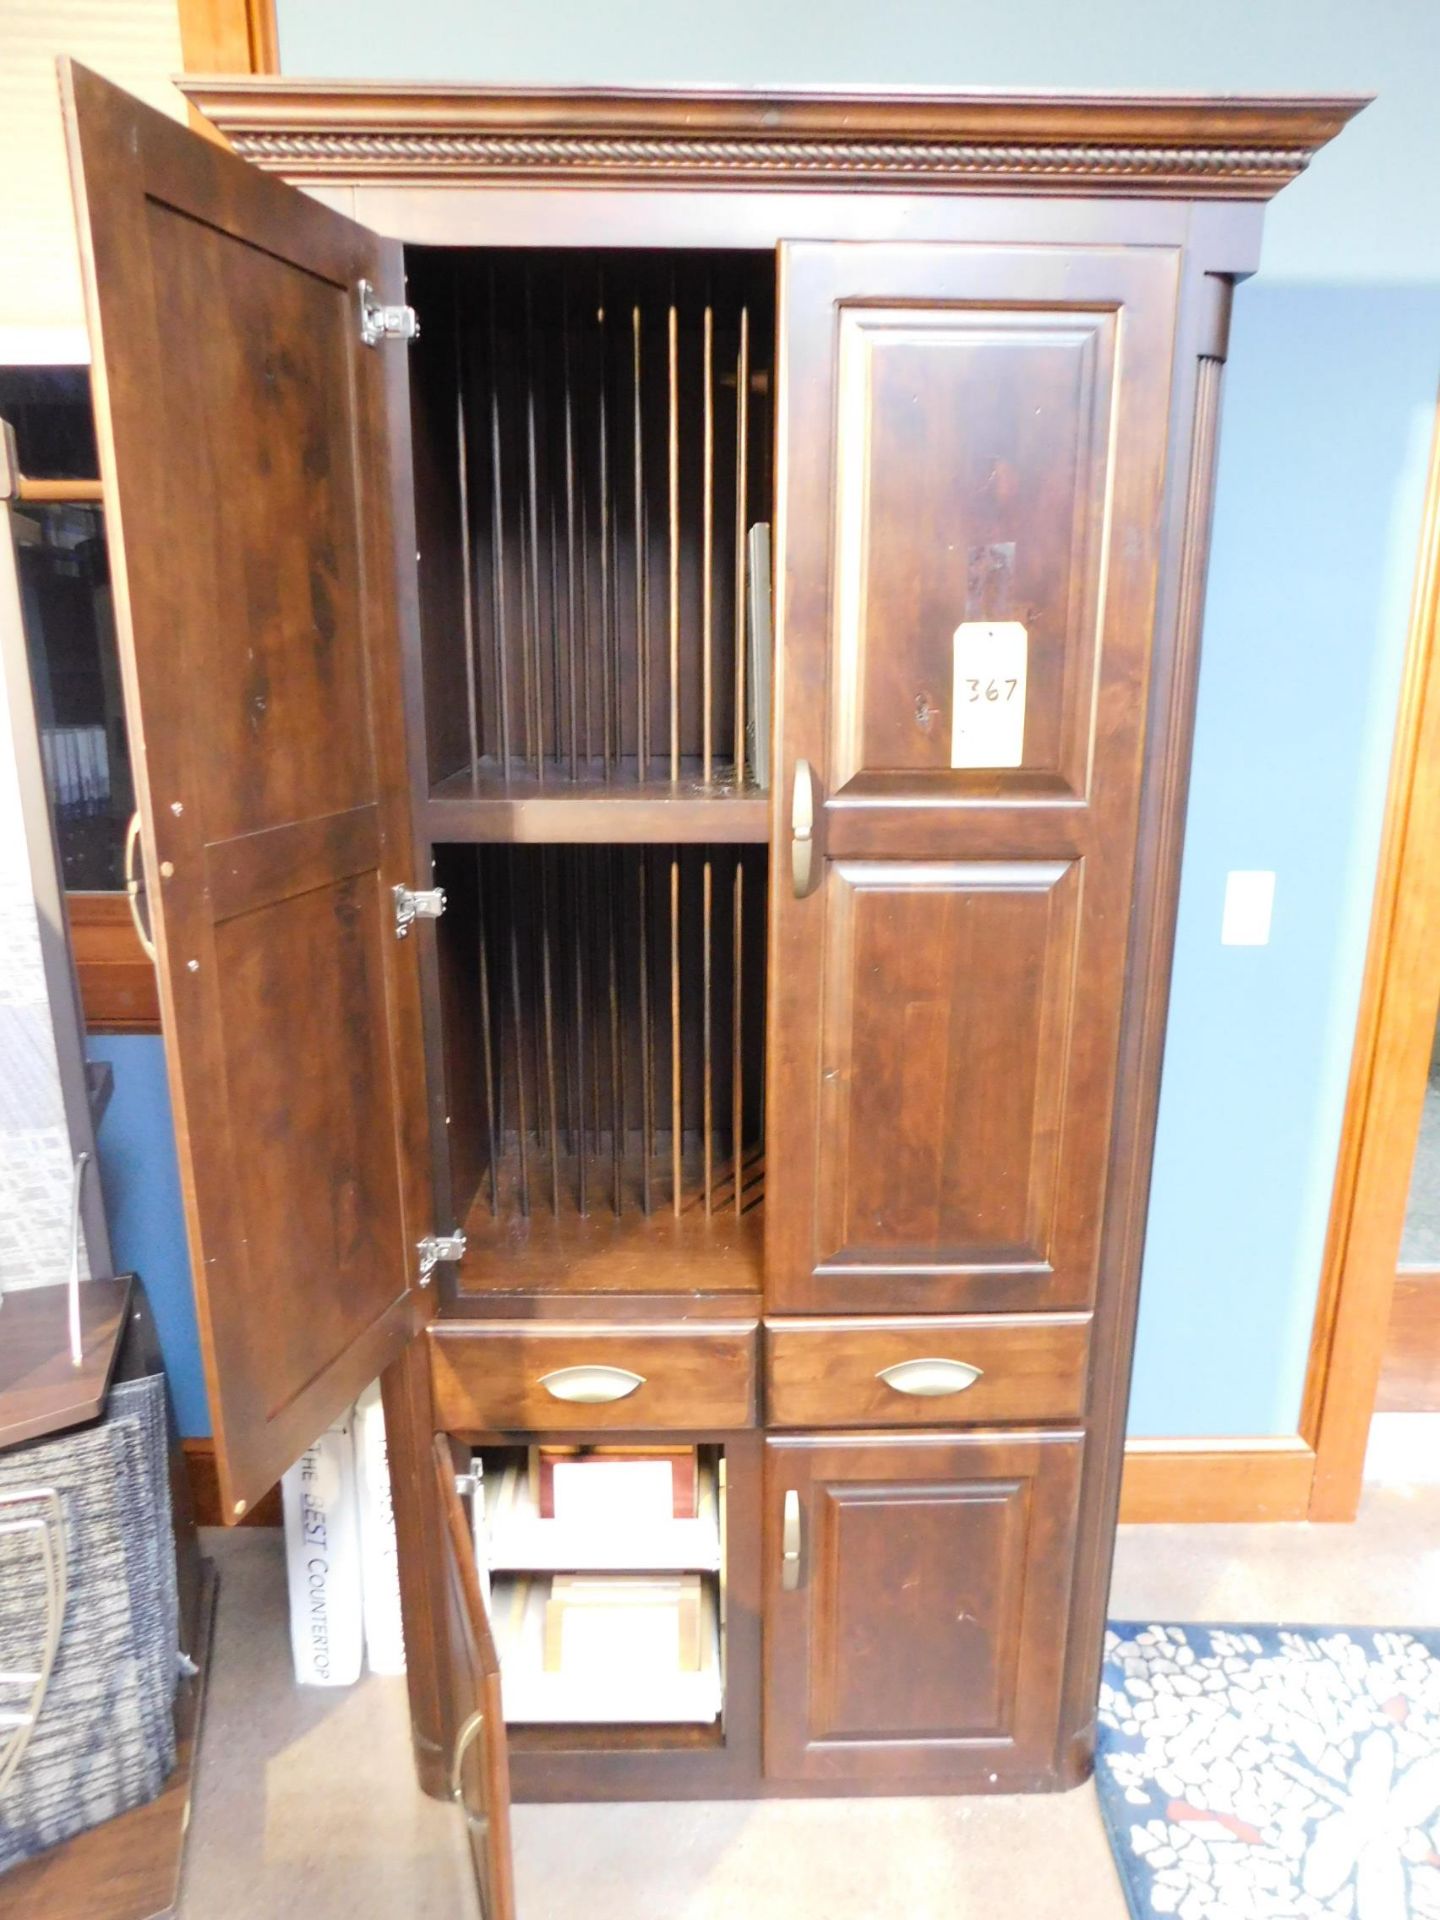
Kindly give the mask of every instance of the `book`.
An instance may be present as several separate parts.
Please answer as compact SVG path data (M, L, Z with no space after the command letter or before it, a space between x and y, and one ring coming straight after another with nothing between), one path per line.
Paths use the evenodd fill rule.
M547 1673L639 1670L696 1673L701 1669L701 1575L555 1575L545 1607L543 1666Z
M698 1510L698 1461L695 1447L539 1445L529 1450L530 1489L534 1505L541 1519L575 1519L583 1522L695 1518Z
M362 1663L362 1592L355 1454L351 1416L349 1409L283 1474L282 1493L292 1655L298 1685L345 1686L359 1679Z
M366 1659L370 1671L385 1674L402 1674L406 1663L401 1613L397 1547L381 1391L377 1381L362 1393L354 1409L354 1440L358 1510L363 1624Z

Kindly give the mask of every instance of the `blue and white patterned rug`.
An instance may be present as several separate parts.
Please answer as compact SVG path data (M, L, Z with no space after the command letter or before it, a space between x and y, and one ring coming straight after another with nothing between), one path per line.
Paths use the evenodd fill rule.
M1440 1920L1440 1632L1349 1628L1202 1627L1115 1622L1107 1634L1100 1706L1096 1781L1112 1846L1134 1920L1174 1914L1180 1920Z

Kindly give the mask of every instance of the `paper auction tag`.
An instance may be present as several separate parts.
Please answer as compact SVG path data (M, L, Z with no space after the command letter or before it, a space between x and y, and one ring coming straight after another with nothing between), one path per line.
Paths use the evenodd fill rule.
M1023 765L1028 644L1026 627L1018 622L965 622L955 629L951 762L952 768L1005 768Z

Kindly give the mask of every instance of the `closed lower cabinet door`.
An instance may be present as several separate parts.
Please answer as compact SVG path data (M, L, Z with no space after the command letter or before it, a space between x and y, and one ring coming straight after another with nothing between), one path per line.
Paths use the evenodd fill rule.
M765 1771L775 1779L851 1782L887 1789L1018 1790L1056 1784L1056 1749L1082 1442L1077 1432L945 1435L904 1434L776 1438L766 1445Z

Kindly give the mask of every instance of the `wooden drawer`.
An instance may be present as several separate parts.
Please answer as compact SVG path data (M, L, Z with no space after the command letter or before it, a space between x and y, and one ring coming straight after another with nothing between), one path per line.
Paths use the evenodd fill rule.
M564 1323L494 1322L435 1325L430 1332L436 1420L449 1432L704 1431L754 1425L757 1327L754 1321L646 1325L642 1327ZM585 1370L601 1370L587 1380Z
M821 1428L978 1425L998 1422L1072 1419L1084 1413L1090 1315L998 1315L910 1318L783 1319L766 1322L767 1426ZM929 1359L945 1364L929 1371L916 1364Z

